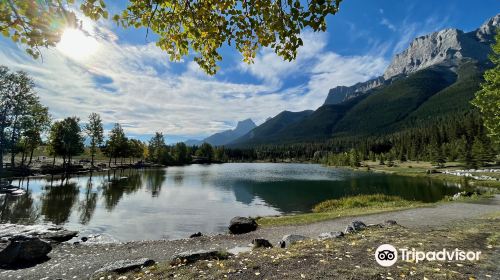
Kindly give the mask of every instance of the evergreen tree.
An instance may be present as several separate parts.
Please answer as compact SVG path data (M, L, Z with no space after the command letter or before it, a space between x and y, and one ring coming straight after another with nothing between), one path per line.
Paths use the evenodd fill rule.
M492 47L492 51L490 58L495 67L484 72L484 83L481 84L481 90L477 92L475 98L472 103L479 108L483 117L485 126L488 130L488 134L495 143L500 144L500 29L497 29L495 37L496 43Z
M360 167L361 165L360 157L358 153L355 149L351 149L349 153L349 163L351 167Z

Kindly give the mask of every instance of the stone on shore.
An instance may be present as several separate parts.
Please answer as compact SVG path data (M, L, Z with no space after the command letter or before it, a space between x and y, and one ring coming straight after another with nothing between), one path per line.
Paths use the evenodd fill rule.
M58 243L67 241L78 235L78 231L73 231L67 230L61 227L56 227L49 225L30 225L8 224L0 224L0 239L7 240L14 237L21 235L31 237L37 237L41 239L46 240L53 243Z
M235 218L231 219L229 227L229 231L233 234L242 234L250 232L256 230L258 226L255 220L251 218L243 217L233 217Z
M257 238L252 240L253 247L254 249L259 248L271 248L273 247L271 243L268 240L260 238Z
M345 231L344 230L345 234L347 234L354 233L355 231L355 229L351 226L353 225L347 225Z
M204 235L200 232L199 232L192 234L188 237L190 238L194 238L203 236Z
M22 265L32 263L36 263L47 259L47 254L52 250L52 246L47 242L40 239L36 237L22 236L16 236L11 238L6 242L0 243L0 265Z
M365 229L367 227L365 223L361 221L357 220L356 220L352 222L352 226L355 231L357 231Z
M331 239L340 238L344 236L344 233L340 231L335 231L337 232L328 232L322 233L319 235L319 239L322 240Z
M39 235L38 236L39 238L53 242L59 243L64 242L70 240L78 235L78 231L71 231L64 229L60 229L62 230L52 231L46 232Z
M223 260L228 258L231 254L223 251L213 250L200 250L198 251L188 251L180 253L175 255L171 258L170 265L174 265L185 264L193 263L200 260Z
M283 248L287 248L291 245L295 243L303 241L309 239L308 237L300 235L295 234L291 234L289 235L285 235L279 243L280 247Z
M137 259L129 260L130 259L115 261L116 262L109 263L104 266L95 272L95 274L104 273L108 273L113 272L118 273L122 273L137 269L154 265L156 262L153 260L146 258L139 258L141 259Z
M394 220L386 220L385 223L385 225L397 225L397 222Z

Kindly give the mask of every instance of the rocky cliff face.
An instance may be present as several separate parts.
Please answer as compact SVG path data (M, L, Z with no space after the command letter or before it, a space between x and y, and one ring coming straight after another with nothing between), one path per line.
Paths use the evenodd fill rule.
M500 27L500 14L499 14L489 20L476 30L475 35L477 39L481 42L488 44L492 44L494 41L494 36L496 28Z
M349 99L356 97L365 93L374 88L378 87L387 83L387 82L382 76L377 78L373 79L366 82L358 83L352 86L346 87L348 86L340 86L330 89L329 93L325 101L325 105L333 104L337 104Z
M446 29L423 36L417 38L412 41L408 48L401 53L396 55L382 76L365 82L356 84L348 87L344 86L337 87L330 90L327 98L324 104L337 104L354 97L358 96L382 85L390 83L392 79L398 76L404 76L434 65L442 65L450 67L452 69L465 59L473 59L479 61L486 61L491 50L490 46L494 41L495 30L500 27L500 13L484 23L481 27L471 32L466 33L457 29Z
M487 55L489 51L489 46L476 37L477 32L465 33L463 31L455 29L446 29L428 35L419 37L414 40L406 50L396 56L386 70L383 76L386 79L399 75L406 75L431 66L443 63L449 64L450 66L455 65L463 58L470 58L482 61L487 59Z

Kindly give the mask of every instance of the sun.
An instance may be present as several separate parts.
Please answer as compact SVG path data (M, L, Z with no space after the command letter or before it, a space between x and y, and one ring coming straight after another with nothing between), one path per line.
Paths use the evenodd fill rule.
M83 60L88 58L96 52L100 44L92 37L87 35L80 30L71 28L67 28L63 33L60 41L56 46L59 51L65 55L73 59L78 60Z

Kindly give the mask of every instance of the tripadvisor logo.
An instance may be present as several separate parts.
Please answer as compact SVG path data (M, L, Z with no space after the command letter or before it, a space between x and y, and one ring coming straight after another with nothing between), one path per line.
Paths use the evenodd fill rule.
M389 267L395 264L399 255L403 261L413 261L416 263L426 260L427 261L475 261L479 260L482 251L466 251L456 248L452 250L443 249L439 251L419 251L414 248L410 249L405 248L403 249L399 249L399 254L397 249L393 246L389 244L384 244L379 246L375 252L375 259L380 266Z

